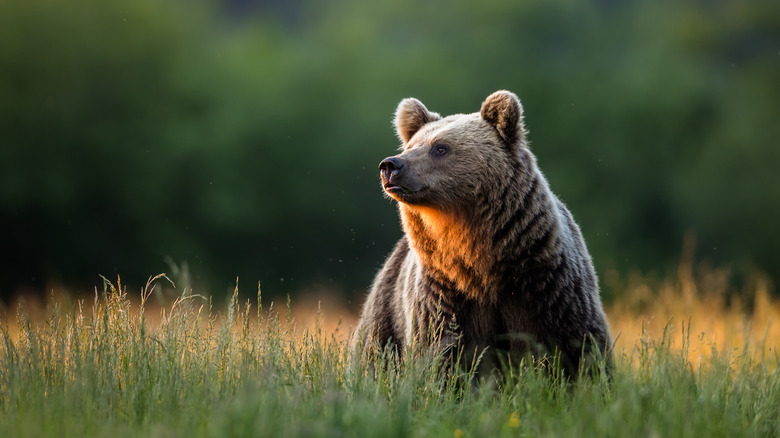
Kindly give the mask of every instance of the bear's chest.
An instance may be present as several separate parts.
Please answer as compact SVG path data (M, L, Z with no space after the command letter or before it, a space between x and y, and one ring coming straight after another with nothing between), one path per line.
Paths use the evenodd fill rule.
M463 298L454 300L452 304L452 318L455 323L453 326L457 331L464 345L472 345L482 347L494 347L508 350L512 334L519 331L525 332L530 331L532 327L522 308L513 303L508 302L496 304L487 303L469 299ZM512 310L508 312L510 306Z

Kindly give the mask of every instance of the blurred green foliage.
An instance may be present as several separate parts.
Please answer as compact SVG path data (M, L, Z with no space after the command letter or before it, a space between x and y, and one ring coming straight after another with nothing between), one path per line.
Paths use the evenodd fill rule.
M148 0L40 0L30 1L0 0L0 225L3 229L0 298L27 286L40 291L50 280L76 286L117 272L140 283L150 274L169 270L165 258L187 263L202 293L223 293L239 275L243 283L260 281L270 295L326 286L349 293L365 288L400 232L394 205L382 198L375 165L396 151L397 144L390 121L398 100L413 95L440 113L474 112L490 92L504 88L517 92L524 104L532 146L554 189L569 206L582 228L599 271L635 269L660 272L676 265L685 232L698 236L698 259L764 269L776 278L780 277L780 233L775 232L780 209L780 2L769 0L743 2L676 0L614 2L563 0L451 2L400 0L383 4L353 0L256 2L250 14L236 14L235 4Z

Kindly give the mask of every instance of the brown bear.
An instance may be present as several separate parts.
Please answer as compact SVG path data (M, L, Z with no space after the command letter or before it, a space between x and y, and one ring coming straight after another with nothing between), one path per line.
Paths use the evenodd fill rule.
M484 101L479 113L452 115L444 118L426 108L421 102L410 97L401 101L394 116L397 135L403 143L401 153L383 160L379 167L384 193L398 202L404 233L374 280L353 339L362 352L369 345L394 348L402 354L412 343L467 347L470 354L489 352L514 362L527 355L546 363L557 360L565 374L577 375L583 357L610 357L611 339L592 262L579 229L567 208L551 191L528 146L521 103L514 93L499 90ZM433 325L443 323L448 335L431 342Z

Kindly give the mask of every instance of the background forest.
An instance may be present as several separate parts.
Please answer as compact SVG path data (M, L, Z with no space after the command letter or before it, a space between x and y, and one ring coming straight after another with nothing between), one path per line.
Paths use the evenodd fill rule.
M780 2L773 0L742 2L706 0L608 1L397 1L380 3L342 0L191 2L172 0L0 0L0 300L25 292L45 293L53 284L75 289L101 284L98 274L143 284L148 276L187 264L196 293L222 295L236 283L262 284L263 294L275 295L325 289L351 296L364 290L401 232L394 205L381 195L376 164L398 148L390 121L398 100L413 95L441 114L477 111L482 100L495 89L512 89L523 101L533 149L555 192L565 201L582 227L609 300L619 289L615 283L633 270L663 276L678 265L684 240L697 262L732 267L735 277L759 270L780 279L780 170Z

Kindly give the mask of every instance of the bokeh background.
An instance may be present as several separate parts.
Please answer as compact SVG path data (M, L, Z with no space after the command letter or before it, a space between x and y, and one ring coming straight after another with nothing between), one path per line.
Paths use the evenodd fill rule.
M476 112L483 99L498 88L515 91L524 104L532 147L555 192L566 202L581 226L600 275L606 301L616 297L631 271L663 278L681 262L727 267L734 282L757 271L780 279L780 4L777 0L731 1L701 0L612 1L608 0L453 1L265 0L186 1L178 0L0 0L0 301L22 294L46 295L53 287L82 292L102 283L99 274L141 287L149 275L185 269L195 293L222 296L240 280L251 291L259 281L265 297L325 291L358 301L400 233L395 205L381 196L376 165L398 147L390 119L399 100L412 95L440 114Z

